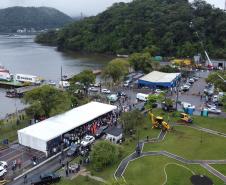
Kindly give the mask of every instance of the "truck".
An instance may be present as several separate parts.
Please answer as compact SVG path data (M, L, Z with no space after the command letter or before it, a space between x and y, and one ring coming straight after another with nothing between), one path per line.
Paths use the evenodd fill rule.
M142 101L147 101L149 95L147 94L139 93L138 92L136 96L137 100Z
M40 78L36 76L25 74L16 74L15 76L15 80L23 83L26 83L39 84L41 83Z
M45 173L47 174L42 174L39 176L38 176L31 180L31 185L41 185L52 184L60 181L61 177L58 175L54 173Z

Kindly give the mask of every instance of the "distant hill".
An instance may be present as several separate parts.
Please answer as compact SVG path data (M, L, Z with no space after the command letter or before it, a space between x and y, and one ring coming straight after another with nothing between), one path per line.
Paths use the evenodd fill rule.
M47 28L47 29L52 28L56 28L61 27L68 23L72 22L73 20L72 18L56 9L52 8L44 7L11 7L4 9L0 9L0 32L14 32L19 29L23 29L24 28L29 29L33 28L37 30L41 30Z
M193 56L198 53L202 53L203 49L197 36L196 31L199 33L199 36L211 57L226 58L226 13L222 10L213 7L209 4L202 0L194 0L193 4L186 0L134 0L130 3L117 3L103 12L96 16L83 19L65 27L56 33L50 33L38 36L36 40L41 43L46 43L57 44L58 48L63 50L86 51L91 52L128 54L148 49L152 51L153 55L174 56L182 57ZM189 23L193 21L193 26ZM51 38L47 40L46 37Z

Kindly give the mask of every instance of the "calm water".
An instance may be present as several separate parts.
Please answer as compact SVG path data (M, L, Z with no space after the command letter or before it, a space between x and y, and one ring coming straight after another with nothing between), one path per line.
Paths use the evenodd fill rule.
M33 41L34 36L15 36L11 37L0 35L0 63L8 69L9 69L12 74L18 73L35 75L40 76L47 80L52 80L58 83L60 78L60 69L62 65L63 71L63 75L67 75L69 76L80 72L85 69L99 69L103 67L111 59L108 57L97 55L83 55L78 53L68 54L63 53L56 51L55 47L44 46L37 44ZM11 113L15 112L17 107L18 110L23 108L25 106L18 99L14 99L6 98L4 89L0 89L0 118L5 116L7 113Z

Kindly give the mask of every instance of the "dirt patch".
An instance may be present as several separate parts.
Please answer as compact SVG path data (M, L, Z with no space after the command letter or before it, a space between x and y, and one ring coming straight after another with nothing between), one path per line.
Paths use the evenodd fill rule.
M208 177L203 175L192 175L190 179L193 185L213 185L213 184L212 180Z

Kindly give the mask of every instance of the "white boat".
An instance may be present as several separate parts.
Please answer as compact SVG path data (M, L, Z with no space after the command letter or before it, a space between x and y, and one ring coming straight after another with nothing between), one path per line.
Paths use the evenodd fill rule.
M31 83L36 84L40 84L41 82L40 77L26 74L16 74L15 76L15 80L20 82Z

